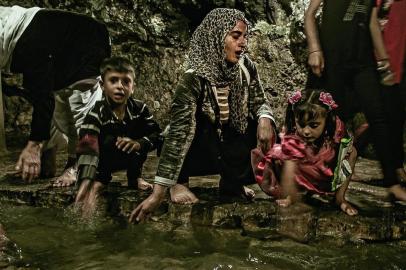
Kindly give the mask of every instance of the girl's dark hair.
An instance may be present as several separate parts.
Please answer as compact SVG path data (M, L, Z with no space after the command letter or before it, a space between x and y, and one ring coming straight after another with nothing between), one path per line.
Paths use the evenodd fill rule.
M320 93L324 91L316 89L306 89L301 92L302 96L299 101L293 104L289 103L286 110L285 125L286 130L286 134L291 134L295 133L295 119L298 119L299 123L300 124L305 122L316 118L321 115L326 117L326 135L333 139L336 127L336 115L333 109L332 111L329 106L320 101ZM326 110L321 110L322 107Z
M103 81L107 72L113 71L123 73L131 73L133 78L135 78L135 73L134 66L131 61L126 58L118 56L114 56L114 57L107 58L102 61L100 68L100 73Z

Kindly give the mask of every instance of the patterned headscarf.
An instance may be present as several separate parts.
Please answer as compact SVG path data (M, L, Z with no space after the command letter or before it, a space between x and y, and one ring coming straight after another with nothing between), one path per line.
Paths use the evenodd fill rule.
M249 26L248 22L244 15L241 11L235 9L221 8L217 8L208 13L201 23L196 29L192 36L188 53L186 59L186 69L192 69L200 76L210 81L210 83L216 86L230 86L229 107L230 105L230 121L232 126L241 133L246 132L248 112L244 90L240 82L239 73L239 65L230 65L226 63L225 44L225 39L228 33L235 27L236 23L240 20L244 22Z
M225 38L231 29L232 31L238 20L244 21L248 26L248 22L245 18L243 13L235 9L221 8L217 8L208 13L199 26L197 27L192 36L186 62L187 69L191 69L195 70L197 74L207 79L212 83L216 85L221 85L232 81L237 75L238 65L236 65L229 67L225 60L226 55L224 50L225 44Z

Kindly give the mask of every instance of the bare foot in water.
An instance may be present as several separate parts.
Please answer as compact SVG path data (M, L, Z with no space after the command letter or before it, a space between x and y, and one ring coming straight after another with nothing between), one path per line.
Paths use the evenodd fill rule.
M73 185L76 183L76 179L77 171L76 167L70 167L67 169L54 181L53 186L54 187L68 187Z
M288 196L284 199L280 199L276 200L276 202L279 206L284 207L288 207L293 204L293 201L291 197L292 196Z
M103 190L104 186L105 185L100 182L96 181L93 181L90 190L86 199L83 204L82 209L82 211L83 217L87 218L91 218L94 214L97 208L101 191Z
M198 202L198 198L189 190L189 188L181 184L176 184L170 188L170 191L171 201L175 203L182 204L193 204Z
M137 181L137 186L139 190L144 190L142 191L151 190L153 189L153 185L150 183L146 181L142 178L138 178Z

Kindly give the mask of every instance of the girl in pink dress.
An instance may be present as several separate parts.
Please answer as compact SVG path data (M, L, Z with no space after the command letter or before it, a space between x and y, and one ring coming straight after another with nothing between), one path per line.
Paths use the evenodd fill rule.
M278 198L277 203L281 206L287 207L299 200L298 189L306 190L316 194L335 195L335 201L342 211L349 215L355 215L359 212L345 199L345 195L355 162L356 152L351 143L351 139L347 134L343 123L336 115L334 111L338 106L332 98L331 94L315 90L309 90L302 93L298 91L289 96L284 128L280 136L281 142L274 145L265 155L258 149L252 150L252 163L257 182L265 193Z

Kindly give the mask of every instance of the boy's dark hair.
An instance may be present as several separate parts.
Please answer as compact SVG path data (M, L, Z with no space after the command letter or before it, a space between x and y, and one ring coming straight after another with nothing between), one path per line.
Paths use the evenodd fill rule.
M114 71L122 73L131 73L133 78L135 78L135 71L134 66L131 61L126 58L118 56L114 56L116 57L112 57L104 59L100 66L100 73L103 81L107 72L112 71Z
M295 118L297 118L300 124L305 122L316 118L319 116L326 116L326 124L325 128L326 132L326 136L333 138L335 133L336 125L336 115L334 111L327 105L323 103L320 99L320 93L324 91L316 89L307 89L302 92L302 97L297 102L293 104L289 103L286 112L285 122L286 134L291 134L295 133ZM319 110L322 108L327 110Z

